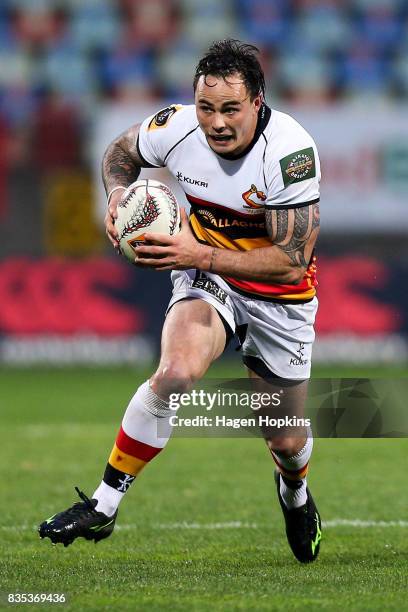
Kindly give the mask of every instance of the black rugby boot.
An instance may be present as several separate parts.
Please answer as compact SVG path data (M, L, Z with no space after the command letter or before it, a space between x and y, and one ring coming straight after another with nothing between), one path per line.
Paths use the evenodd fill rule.
M38 531L41 538L49 537L53 544L63 543L65 547L72 543L76 538L80 537L97 542L109 536L113 531L117 515L117 511L112 517L107 517L104 513L96 511L95 507L98 501L94 499L90 500L85 494L76 487L75 488L82 501L76 503L66 510L52 516L42 523L39 527Z
M286 533L289 544L293 553L298 560L303 563L309 563L315 560L319 553L321 537L322 537L321 522L321 518L308 488L306 489L307 493L307 499L306 504L298 508L290 509L287 508L280 494L280 480L281 476L279 472L275 471L275 478L280 505L282 509L286 526Z

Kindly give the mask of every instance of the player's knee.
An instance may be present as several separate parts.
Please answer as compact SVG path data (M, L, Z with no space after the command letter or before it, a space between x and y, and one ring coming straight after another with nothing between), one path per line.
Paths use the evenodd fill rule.
M161 397L167 397L172 393L181 393L188 392L199 378L199 372L195 371L191 364L175 359L160 365L158 369L151 379L151 384L154 391Z
M294 455L302 449L304 445L305 441L302 437L280 436L272 436L266 440L269 450L278 453L284 456L290 457Z

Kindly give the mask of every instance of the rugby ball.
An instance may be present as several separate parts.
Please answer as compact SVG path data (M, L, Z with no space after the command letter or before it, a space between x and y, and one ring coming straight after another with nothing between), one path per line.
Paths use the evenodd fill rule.
M136 255L134 249L144 243L144 237L147 232L175 235L180 231L180 208L174 195L168 187L164 184L152 179L144 179L132 183L124 192L117 208L118 218L114 221L118 234L119 248L121 252L131 263L135 263Z

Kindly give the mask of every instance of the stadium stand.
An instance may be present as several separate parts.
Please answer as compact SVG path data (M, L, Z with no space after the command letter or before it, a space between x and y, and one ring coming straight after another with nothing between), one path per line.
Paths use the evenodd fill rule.
M389 359L408 355L407 329L405 293L395 290L406 269L406 225L400 220L408 181L405 106L408 99L408 3L404 0L191 0L1 0L0 7L0 263L2 270L0 328L0 362L2 341L24 331L24 315L20 316L20 327L5 323L5 307L12 314L19 287L15 280L21 268L36 279L35 270L53 271L67 257L80 276L84 259L95 257L106 257L101 268L110 266L112 252L96 215L105 207L104 194L95 191L102 152L94 146L102 125L106 139L153 110L173 102L192 103L192 75L198 57L212 40L228 37L239 38L259 46L267 84L267 100L271 106L295 115L310 128L320 146L324 174L322 197L325 201L326 229L319 242L322 264L320 331L330 335L332 346L320 344L321 359L338 358L340 347L336 334L350 330L352 349L358 358L364 334L375 343L367 348L375 357ZM65 294L50 272L43 282L44 296L52 301L54 294ZM381 273L378 287L366 286L366 267L374 264ZM347 311L337 311L336 330L333 326L333 304L341 304L340 293L347 296ZM343 218L353 216L357 202L359 207L353 219L353 235L345 236ZM360 328L367 311L377 326L374 331ZM353 300L355 281L364 287L364 300ZM115 259L116 275L134 276ZM131 288L123 300L131 302L140 292ZM353 284L343 269L346 264L354 269ZM147 326L160 328L158 314ZM373 258L358 267L361 256ZM331 273L334 265L337 271L336 284ZM73 296L70 284L65 296ZM42 333L52 333L46 325ZM119 126L120 119L130 122Z

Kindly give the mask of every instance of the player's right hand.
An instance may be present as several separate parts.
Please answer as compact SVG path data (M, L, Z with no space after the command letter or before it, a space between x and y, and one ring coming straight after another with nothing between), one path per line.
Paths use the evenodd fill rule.
M110 241L116 250L119 248L118 235L114 225L117 218L117 207L120 200L124 192L125 191L119 189L113 193L110 199L109 205L106 212L104 221L106 233Z

